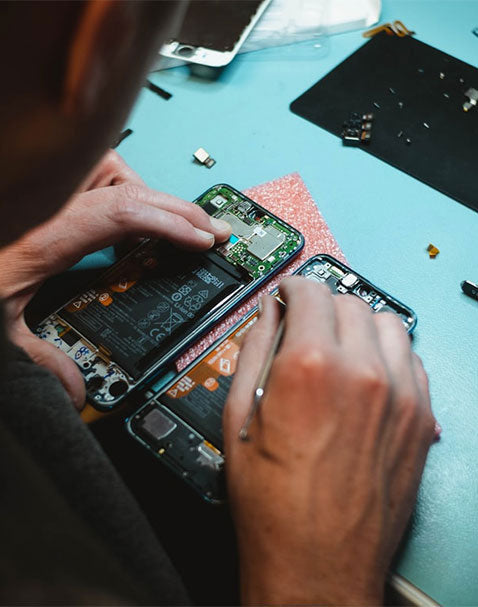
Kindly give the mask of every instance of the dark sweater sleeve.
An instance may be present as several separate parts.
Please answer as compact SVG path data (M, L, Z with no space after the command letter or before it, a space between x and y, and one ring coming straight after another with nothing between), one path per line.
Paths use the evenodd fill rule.
M16 580L18 601L11 595L7 602L60 603L99 603L190 604L184 586L139 507L86 425L82 421L60 383L49 371L34 364L22 350L10 345L3 349L2 374L0 381L0 424L2 447L0 466L2 488L0 498L2 524L0 532L1 582L7 582L9 578ZM60 572L55 588L82 589L76 597L51 595L51 600L41 594L50 592L46 569ZM27 588L38 586L38 600L22 600L22 579L28 580ZM34 556L21 565L22 547ZM17 481L12 471L20 470ZM38 568L38 577L32 569Z

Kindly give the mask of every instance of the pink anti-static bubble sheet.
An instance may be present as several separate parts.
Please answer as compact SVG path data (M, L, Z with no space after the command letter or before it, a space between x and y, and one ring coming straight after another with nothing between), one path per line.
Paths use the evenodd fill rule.
M292 173L276 180L257 186L245 191L246 195L300 231L305 236L305 245L300 255L225 318L200 340L180 357L176 362L178 371L183 369L257 304L258 298L269 292L280 283L283 278L293 272L309 258L320 253L327 253L344 262L345 258L339 246L318 209L299 173Z

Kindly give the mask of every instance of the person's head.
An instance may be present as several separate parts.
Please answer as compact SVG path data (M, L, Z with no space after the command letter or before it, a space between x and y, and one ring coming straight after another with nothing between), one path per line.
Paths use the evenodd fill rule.
M92 0L55 2L34 0L30 2L0 2L0 60L2 79L0 102L1 131L0 144L0 247L16 238L23 232L53 215L66 200L115 138L142 83L150 60L160 44L178 23L185 3L171 0L133 1L115 0Z

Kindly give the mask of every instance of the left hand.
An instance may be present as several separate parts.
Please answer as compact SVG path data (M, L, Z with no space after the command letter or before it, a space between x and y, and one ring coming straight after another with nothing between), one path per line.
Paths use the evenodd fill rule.
M170 195L149 189L135 172L125 164L116 152L109 151L85 180L81 187L60 212L47 222L27 233L13 244L0 250L0 264L2 268L0 279L0 297L4 300L8 333L11 340L25 350L35 362L50 369L62 382L77 408L81 409L85 400L85 388L83 378L75 363L61 351L32 334L24 320L25 307L46 279L67 269L79 261L83 256L111 245L127 237L151 237L163 239L189 250L204 250L230 237L230 227L225 222L211 218L198 206Z

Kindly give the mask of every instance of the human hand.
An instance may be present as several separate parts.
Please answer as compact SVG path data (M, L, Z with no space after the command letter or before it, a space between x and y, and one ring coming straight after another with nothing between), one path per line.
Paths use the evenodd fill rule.
M278 305L272 297L264 298L262 314L246 338L239 357L238 367L224 412L224 429L227 481L240 552L242 600L246 604L278 604L365 605L381 604L386 573L411 514L427 454L435 434L426 374L419 358L411 351L410 340L400 320L390 313L373 314L364 303L348 295L332 296L326 286L293 276L282 283L280 292L287 305L283 342L272 366L263 401L249 429L250 440L242 443L237 436L252 402L256 379L270 348L279 320Z
M0 297L4 300L8 333L11 340L25 350L35 362L48 368L59 377L78 409L84 405L85 395L84 381L75 363L60 350L32 334L25 323L24 309L44 280L72 266L85 255L111 245L125 238L153 237L167 240L178 246L192 250L209 249L214 243L226 240L230 234L230 227L225 222L209 217L199 206L148 188L134 171L128 167L116 153L111 151L103 159L61 211L49 221L25 234L20 240L0 250L2 273L0 277Z

